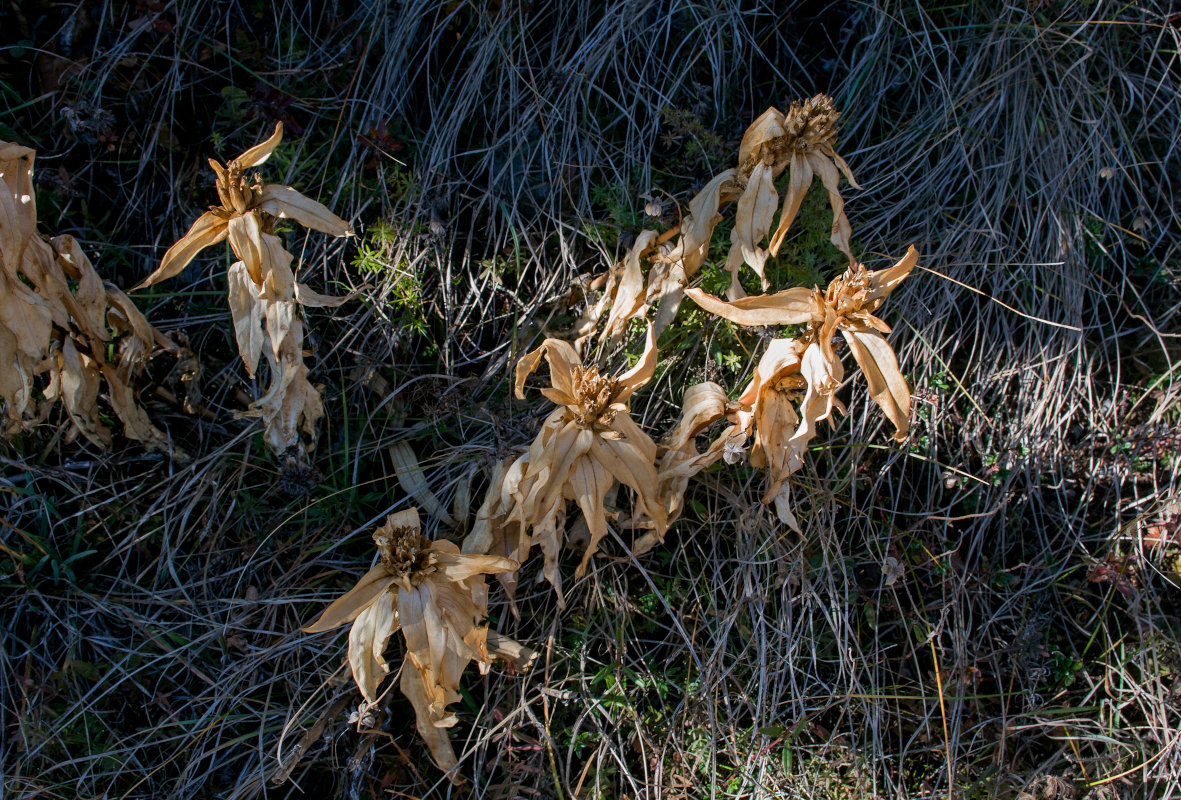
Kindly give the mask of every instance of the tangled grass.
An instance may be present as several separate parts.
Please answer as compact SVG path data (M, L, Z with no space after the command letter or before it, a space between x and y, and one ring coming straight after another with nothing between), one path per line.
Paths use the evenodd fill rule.
M612 534L585 580L566 580L563 611L530 563L517 590L518 620L494 590L490 610L496 627L541 651L534 670L467 677L452 740L473 797L1170 797L1181 785L1178 487L1179 142L1178 21L1165 4L1059 3L901 11L882 5L648 3L443 4L413 1L342 8L290 3L32 4L11 15L20 37L2 49L3 137L38 149L41 215L81 242L105 280L138 283L208 202L203 157L238 153L276 120L293 136L272 159L273 175L353 217L358 243L287 240L319 286L375 284L354 307L315 313L312 381L322 384L327 413L315 464L274 466L251 423L235 418L258 394L238 367L218 258L194 261L173 291L145 293L142 309L166 333L185 336L205 368L192 414L162 388L140 396L153 420L195 458L183 466L125 443L108 452L61 443L56 419L0 447L1 780L13 797L457 794L428 763L405 700L392 698L374 728L359 734L344 722L354 701L339 638L299 634L298 627L363 573L370 529L392 509L420 504L393 445L413 448L435 499L462 526L494 465L531 439L545 409L509 397L514 359L581 312L589 279L620 254L642 225L646 192L669 218L736 150L741 131L766 105L827 90L842 109L842 151L865 190L848 197L854 251L873 264L916 242L926 267L891 297L892 342L916 395L910 439L890 446L862 393L793 483L802 534L787 532L761 504L757 472L705 473L661 549L637 561ZM656 430L677 416L680 387L717 376L742 385L758 340L684 309L664 368L631 406L638 423ZM806 206L768 274L774 288L843 267L822 210ZM428 532L456 535L435 517Z

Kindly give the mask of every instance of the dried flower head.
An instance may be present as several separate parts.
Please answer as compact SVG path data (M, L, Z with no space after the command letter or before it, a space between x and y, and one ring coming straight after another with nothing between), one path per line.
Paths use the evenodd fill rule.
M654 333L649 326L644 354L634 368L617 377L604 376L596 367L585 367L569 343L551 338L521 359L516 368L516 395L522 399L524 382L538 367L543 356L550 364L551 386L540 391L558 405L543 424L542 429L521 462L522 467L508 518L533 531L531 540L541 546L545 560L544 573L564 603L557 563L560 552L566 500L574 500L582 511L589 533L589 544L575 575L582 578L599 543L607 534L608 514L604 500L617 481L635 491L636 511L651 521L660 538L667 528L666 515L659 494L656 467L657 447L631 418L627 403L633 392L653 377L657 356Z
M48 240L37 233L36 199L33 184L34 150L12 143L0 142L0 362L0 399L4 407L8 431L20 430L46 418L50 405L60 400L70 420L67 442L80 434L99 447L111 444L111 433L101 420L97 398L104 381L113 411L123 424L124 434L150 448L184 457L152 423L138 403L132 387L156 347L176 351L176 346L150 323L121 290L102 280L76 240L66 234ZM46 402L37 403L38 393Z
M837 137L836 124L840 114L835 108L831 97L823 94L818 94L806 100L793 102L784 118L783 126L787 149L805 153L824 148L832 149L835 145Z
M802 338L773 340L760 362L750 383L738 400L748 411L757 436L751 454L751 465L768 467L771 483L763 502L770 503L778 497L787 477L801 467L803 456L821 420L830 419L833 409L844 410L834 393L844 379L844 368L833 347L833 338L839 329L867 380L870 394L896 428L895 439L902 440L908 432L910 394L894 353L884 336L891 328L875 314L892 290L917 266L918 252L913 246L892 268L870 272L857 263L822 290L797 287L771 295L752 296L728 303L693 287L686 293L705 310L743 326L806 325ZM793 404L799 399L799 415Z
M379 684L391 670L383 655L390 636L400 628L406 640L406 659L401 672L400 687L415 709L418 728L440 768L449 772L458 763L445 730L458 720L446 707L459 699L459 678L472 659L485 674L491 662L487 639L487 589L484 574L515 570L517 563L495 556L461 554L457 546L445 540L429 541L422 535L417 508L392 514L373 536L381 559L350 591L330 605L314 623L302 630L311 633L326 631L351 622L348 658L354 679L370 707L377 702Z
M746 295L738 275L743 264L755 271L766 291L765 264L770 256L776 255L815 177L821 178L833 212L831 240L854 264L850 243L851 229L838 187L842 174L853 187L859 188L846 162L835 152L838 114L830 97L817 95L807 100L794 102L786 115L772 107L757 118L746 131L739 149L738 166L715 175L689 203L689 210L680 224L680 238L670 250L653 254L643 303L627 303L621 311L612 310L613 322L620 313L628 320L642 314L648 306L660 306L654 323L658 334L673 320L686 284L705 262L714 228L722 218L720 210L727 202L738 201L726 264L732 280L726 296L733 301ZM785 169L789 173L777 225L771 230L780 201L774 182ZM630 301L636 295L630 291L620 293ZM629 252L629 261L639 256Z

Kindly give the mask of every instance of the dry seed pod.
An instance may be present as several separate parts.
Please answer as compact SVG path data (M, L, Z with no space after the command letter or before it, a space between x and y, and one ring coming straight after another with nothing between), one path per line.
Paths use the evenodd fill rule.
M422 536L417 508L391 514L373 536L381 559L351 590L331 604L305 632L314 633L330 630L351 622L348 660L356 683L369 706L377 702L379 685L391 670L383 655L390 637L401 628L407 644L399 687L415 708L417 727L438 766L458 783L457 760L445 730L458 720L446 707L459 699L459 679L467 664L474 660L482 673L486 673L491 663L488 646L486 574L517 569L517 563L496 556L461 554L453 543L443 540L429 541ZM498 636L498 647L515 659L526 658L520 648Z

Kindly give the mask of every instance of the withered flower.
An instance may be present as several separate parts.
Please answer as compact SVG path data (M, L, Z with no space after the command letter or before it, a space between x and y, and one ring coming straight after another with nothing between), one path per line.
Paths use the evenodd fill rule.
M618 290L627 301L611 315L624 321L641 315L649 307L659 307L653 324L659 334L673 321L686 285L708 258L710 241L725 204L738 201L725 268L732 274L727 296L731 301L746 295L738 275L744 263L754 270L766 290L765 263L769 256L776 255L815 177L819 177L826 190L833 213L831 240L854 264L850 243L851 230L839 189L840 175L859 188L847 164L835 151L838 114L831 98L821 94L792 104L786 115L772 106L746 130L739 149L738 166L715 175L690 202L688 210L679 227L680 237L672 248L653 254L642 303L633 302L634 292ZM638 275L638 255L633 252L612 271L635 282ZM771 231L779 199L775 181L785 169L789 175L777 226ZM767 248L761 243L770 235Z
M417 727L439 767L448 772L458 763L445 730L458 722L454 714L448 712L446 706L460 699L459 679L467 664L474 659L482 673L487 673L491 661L488 646L486 574L517 569L517 563L495 556L461 554L456 544L443 540L430 541L422 536L417 508L391 514L373 536L381 559L350 591L331 604L316 622L302 630L313 634L351 623L348 658L353 676L368 705L377 703L379 684L391 670L383 655L390 636L400 628L406 640L406 658L401 671L400 688L415 708Z
M537 369L543 355L550 365L551 386L540 391L559 406L549 415L526 455L512 517L533 529L532 541L540 545L545 559L544 574L557 591L559 602L563 602L557 562L566 500L574 500L582 511L589 531L589 543L575 575L582 577L601 540L606 536L608 515L604 500L616 481L634 490L637 509L651 521L658 536L662 538L668 523L659 495L656 469L657 445L632 421L627 403L633 392L653 377L657 360L655 335L649 326L644 353L634 368L615 378L601 374L597 367L584 367L570 343L551 338L521 359L516 368L516 397L523 399L524 380Z
M263 183L260 174L246 172L266 162L282 139L282 123L277 123L272 137L224 165L214 160L208 161L217 175L216 186L221 203L198 218L187 234L166 252L158 269L136 288L145 287L178 274L204 248L227 239L237 260L228 270L228 299L240 355L251 377L255 375L260 357L266 357L272 380L264 396L253 404L250 414L263 417L268 445L279 455L300 442L301 434L310 443L314 442L317 422L323 412L319 391L308 381L308 370L303 361L303 326L296 304L312 307L335 307L350 298L325 296L296 281L291 265L293 258L273 231L279 218L290 218L307 227L337 236L353 235L349 225L322 205L288 186Z
M789 181L776 231L771 239L769 250L772 255L776 254L797 213L814 176L819 176L828 194L833 214L831 242L854 263L849 240L851 231L838 186L841 173L854 188L860 188L846 163L835 151L837 134L836 123L840 113L834 108L832 98L819 94L803 102L793 102L786 115L782 116L783 135L772 147L777 162L789 155Z
M352 235L349 225L324 206L288 186L263 183L258 172L248 176L247 171L266 162L282 140L282 125L280 121L270 138L223 165L212 158L208 161L217 176L216 187L221 205L215 206L196 220L188 232L165 253L159 268L135 288L143 288L176 275L203 249L228 238L233 251L256 286L261 288L264 281L263 262L266 257L262 234L273 233L275 221L280 218L290 218L309 228L338 236Z
M688 388L683 396L681 420L659 441L657 468L660 495L669 525L679 518L684 506L685 496L690 479L722 458L728 450L740 447L748 437L739 418L740 407L738 403L730 402L721 386L712 382L705 382ZM732 423L704 451L698 452L696 445L696 438L711 425L725 417ZM664 541L663 537L653 530L638 538L631 547L633 555L641 555ZM653 527L651 522L633 515L632 527Z
M728 303L695 288L686 293L706 311L744 326L807 325L800 340L782 339L772 342L739 402L750 407L756 435L751 464L767 464L773 484L763 502L772 502L789 474L802 467L802 458L820 420L829 418L834 407L844 410L833 394L844 378L844 368L833 347L832 338L839 329L868 382L870 394L896 428L895 440L903 440L908 433L910 393L894 353L884 336L891 328L875 314L889 294L917 266L918 252L912 245L905 256L890 268L873 272L856 263L823 290L797 287L771 295L752 296ZM798 418L791 402L803 390ZM798 429L789 437L784 434L798 423Z

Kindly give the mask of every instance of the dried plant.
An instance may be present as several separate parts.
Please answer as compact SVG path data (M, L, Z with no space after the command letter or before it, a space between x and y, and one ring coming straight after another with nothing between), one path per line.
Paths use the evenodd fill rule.
M501 556L521 564L527 559L533 543L522 514L514 513L522 496L521 482L528 464L528 452L516 457L503 460L494 469L485 497L473 523L471 530L462 543L461 552ZM514 599L518 581L518 571L514 569L496 574L514 615L520 615Z
M308 369L303 360L303 325L296 306L334 307L350 298L325 296L296 281L291 265L293 258L274 231L277 219L290 218L306 227L336 236L352 236L351 227L321 204L287 186L263 183L260 174L247 175L247 170L264 164L283 138L281 121L270 138L223 165L213 159L209 162L217 177L216 186L221 203L198 218L187 233L166 252L159 267L136 288L145 287L179 274L202 249L227 239L237 260L228 270L228 296L239 352L249 374L253 379L261 355L265 357L270 368L270 387L251 407L251 413L264 420L266 442L279 455L302 443L309 450L315 446L316 424L324 412L319 392L308 380Z
M494 497L485 517L499 517L498 533L481 533L488 541L507 542L509 530L517 536L517 551L525 547L524 530L533 529L528 544L538 543L544 555L544 576L555 587L560 605L564 603L558 566L567 500L574 500L582 511L589 535L588 545L574 576L581 579L601 540L606 536L609 512L604 502L617 481L635 491L636 513L651 521L656 536L661 539L668 527L656 469L657 447L650 437L632 421L627 403L633 393L654 375L657 358L654 332L649 326L644 353L632 369L615 378L601 374L597 367L584 367L573 347L562 340L546 339L541 346L522 357L516 368L515 396L522 399L525 379L537 369L543 356L550 365L551 385L540 391L559 406L549 416L516 470L506 469L499 486L494 484L489 491Z
M862 264L854 264L824 290L795 287L771 295L753 296L727 303L694 287L686 293L706 311L745 326L806 325L802 338L775 340L763 355L751 383L737 401L750 410L748 420L757 429L751 464L768 467L772 483L763 501L768 504L779 497L781 517L788 521L786 496L781 494L786 478L801 467L803 455L815 435L818 421L830 418L833 408L844 410L834 393L844 378L844 368L834 349L833 337L839 329L868 382L869 393L896 428L895 439L904 439L909 429L910 392L893 351L884 336L892 329L875 314L893 289L917 266L918 252L912 245L905 256L889 269L868 272ZM798 417L791 403L803 391ZM795 427L795 432L786 437L788 429Z
M0 372L0 398L4 400L7 434L26 429L46 417L52 404L60 399L72 423L66 441L71 441L80 433L100 448L111 445L111 431L100 421L98 399L102 383L106 384L110 405L123 424L124 434L150 448L183 456L153 424L137 402L132 386L156 347L177 351L176 345L148 322L124 293L111 284L103 282L76 241L68 234L47 239L37 233L36 203L32 179L35 151L17 144L0 142L0 289L0 361L7 365ZM38 387L35 379L47 373L49 382ZM45 403L37 403L35 388L40 388Z
M368 707L378 703L378 687L391 670L383 655L391 635L401 628L407 644L399 687L415 708L417 726L439 768L451 772L458 762L445 729L456 724L457 718L446 706L460 699L459 678L469 662L475 660L482 674L487 672L491 663L488 643L486 574L516 570L517 563L490 555L461 554L456 544L445 540L428 541L422 534L417 508L390 515L373 536L381 559L351 590L331 604L305 632L316 633L331 630L351 622L348 658L352 673Z

